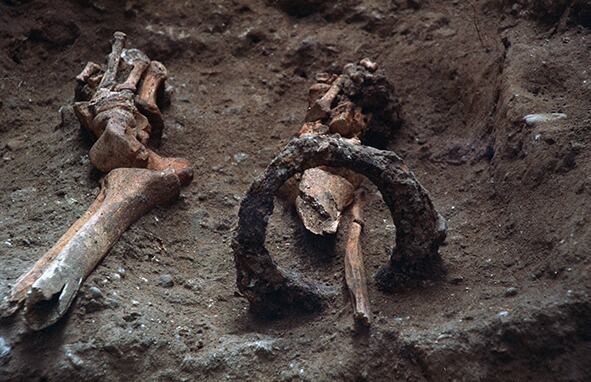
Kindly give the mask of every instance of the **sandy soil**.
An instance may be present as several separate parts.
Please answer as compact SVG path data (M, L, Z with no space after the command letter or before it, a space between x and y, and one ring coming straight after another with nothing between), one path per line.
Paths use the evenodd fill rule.
M133 44L167 65L176 94L166 116L161 153L189 158L195 164L195 178L175 204L157 208L131 227L86 282L66 319L39 334L26 332L18 317L0 322L0 380L183 381L187 380L352 381L378 380L439 381L591 381L591 259L591 71L591 4L587 1L559 1L540 0L438 1L261 1L239 0L207 1L2 1L0 7L0 295L45 252L88 207L98 192L100 173L92 169L87 154L91 143L69 110L73 98L74 78L88 60L103 62L113 31L125 31ZM335 240L319 240L305 233L291 204L278 201L266 243L279 263L294 268L343 292L320 313L268 321L250 314L246 300L235 294L235 273L230 246L241 197L275 154L297 133L305 114L307 90L316 71L335 70L364 57L375 59L396 88L403 123L386 147L403 156L449 223L448 239L440 251L448 274L444 278L385 295L370 282L374 325L368 333L356 333L343 284L343 263ZM387 209L375 188L370 197L362 246L370 275L386 262L396 233ZM566 113L566 119L527 125L522 118L530 113Z

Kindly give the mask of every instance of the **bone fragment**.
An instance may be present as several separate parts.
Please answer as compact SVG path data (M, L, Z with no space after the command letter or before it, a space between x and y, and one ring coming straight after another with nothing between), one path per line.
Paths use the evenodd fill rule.
M145 169L122 168L113 170L103 179L101 192L85 214L66 232L53 248L49 251L24 275L18 279L10 294L3 302L2 315L11 315L23 302L25 307L24 315L27 325L34 330L39 330L51 325L66 313L82 282L103 258L125 230L134 222L149 211L156 205L166 203L178 197L180 189L180 181L172 170L158 172Z
M345 178L334 174L322 168L315 168L305 171L302 177L299 188L300 192L296 201L296 206L298 214L307 229L316 235L332 234L336 233L341 216L342 211L351 201L355 187Z
M150 66L150 60L144 53L137 49L127 49L122 52L122 57L128 65L132 66L132 69L124 83L116 85L114 89L117 91L128 90L134 93L136 92L136 87L149 64Z
M116 77L121 56L123 50L125 46L126 39L127 37L125 33L121 32L115 32L113 38L112 46L112 50L108 57L107 63L107 67L104 74L102 79L99 85L100 88L108 88L115 84Z
M98 89L94 89L89 101L75 102L74 110L83 128L89 130L97 139L90 151L89 156L92 164L102 172L107 173L116 168L127 167L146 168L158 171L166 169L173 169L184 186L192 181L193 171L189 162L180 158L166 158L157 154L147 146L152 137L160 138L163 127L163 118L156 102L157 94L163 87L167 74L166 68L159 62L150 60L144 53L137 49L125 49L125 35L120 32L115 32L112 47L105 73ZM132 69L123 83L115 84L120 58ZM95 66L88 65L79 76L79 81L89 77L85 74ZM86 90L93 87L87 83L83 85ZM109 83L109 76L114 79Z
M101 70L101 66L93 62L88 62L83 70L80 74L75 77L78 82L85 83L93 76L100 72Z
M152 127L152 133L155 139L160 139L164 124L162 115L157 103L158 95L163 90L163 86L168 74L164 65L157 61L152 61L146 70L143 78L140 84L139 90L135 100L139 110L147 117Z
M135 105L135 97L141 78L144 94L152 104L152 112L161 116L155 101L155 93L166 77L166 70L162 64L152 61L138 49L124 49L126 37L122 32L115 32L111 49L104 75L98 65L89 62L77 79L76 100L74 110L83 128L91 132L97 139L89 154L92 164L107 175L103 180L101 193L87 211L37 263L26 274L19 278L9 294L0 304L0 316L11 315L24 305L24 316L28 326L35 330L49 326L64 315L76 294L80 285L128 227L157 204L168 202L178 195L180 186L191 182L193 174L190 162L185 159L162 157L146 146L154 129L146 115L142 114ZM131 68L126 80L120 84L116 83L121 57Z
M312 106L308 110L304 121L312 121L321 120L327 117L330 113L331 108L337 96L341 90L344 82L344 78L340 75L331 85L324 95L315 101Z
M350 217L346 235L346 244L344 261L345 263L345 279L349 291L356 324L363 327L369 326L371 321L369 300L367 287L367 283L361 246L360 239L364 223L362 216L365 202L365 191L361 189L355 193L354 200L349 209Z
M366 126L361 108L348 101L345 101L336 106L332 111L332 118L329 123L330 133L337 133L344 137L357 137L361 136Z
M296 209L306 229L317 235L335 234L338 228L342 213L352 200L354 191L360 182L359 176L353 174L349 171L338 171L328 168L311 169L304 172L299 187L299 194L296 200ZM311 86L308 97L309 111L304 124L299 132L300 136L337 133L344 137L357 140L363 133L366 126L364 117L360 108L343 95L337 100L338 95L345 80L343 76L332 78L327 74L322 73L317 76L317 80L326 82L319 82ZM328 121L328 127L322 123L323 119ZM326 83L332 79L332 84Z
M360 65L364 67L373 73L374 72L378 69L378 64L372 61L368 58L365 58L360 61Z

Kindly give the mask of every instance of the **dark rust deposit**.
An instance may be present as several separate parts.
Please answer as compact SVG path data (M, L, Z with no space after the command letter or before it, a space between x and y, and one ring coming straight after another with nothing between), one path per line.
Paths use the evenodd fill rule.
M434 268L430 265L439 262L438 249L446 236L446 222L435 209L427 192L404 165L402 159L393 152L352 144L339 137L306 136L291 141L276 157L261 176L255 180L242 202L239 214L239 227L233 242L234 257L237 271L238 288L250 302L254 309L273 316L287 309L298 308L309 311L320 307L323 295L321 288L290 271L277 266L264 244L268 220L273 211L273 198L279 187L292 176L309 168L320 166L344 167L364 175L377 186L390 211L397 230L396 245L389 262L380 273L380 281L384 289L392 289L407 278L418 278L429 276L423 272Z

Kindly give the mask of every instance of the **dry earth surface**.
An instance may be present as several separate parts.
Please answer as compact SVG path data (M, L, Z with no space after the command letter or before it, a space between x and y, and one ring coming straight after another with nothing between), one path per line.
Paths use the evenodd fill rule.
M2 0L0 12L0 295L44 253L88 207L98 192L100 174L88 163L89 138L83 135L71 111L75 76L88 60L104 62L114 30L124 31L133 45L166 64L175 93L171 107L165 111L166 125L160 153L189 158L195 166L195 178L176 203L155 209L130 228L85 283L67 318L43 332L28 333L18 317L0 322L0 380L186 381L190 380L349 381L382 380L435 381L591 381L591 69L591 2L583 1L520 0L458 1L431 0L269 1L234 0L212 1ZM369 332L355 332L344 283L339 238L322 240L305 233L290 202L277 201L266 244L281 265L291 267L341 292L321 313L266 320L249 313L247 302L237 294L231 247L240 200L254 178L298 131L306 110L307 90L316 71L338 71L343 64L366 57L374 59L396 88L403 124L383 146L403 156L450 225L447 240L440 252L448 273L442 278L386 294L369 285L374 321ZM396 229L376 188L370 194L362 246L370 276L387 261ZM528 113L564 113L566 118L544 122L523 122Z

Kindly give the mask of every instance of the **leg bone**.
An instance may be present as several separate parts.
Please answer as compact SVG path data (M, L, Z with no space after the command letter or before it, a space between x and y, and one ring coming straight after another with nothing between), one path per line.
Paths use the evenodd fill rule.
M370 309L366 278L360 240L362 229L364 224L362 216L363 205L365 204L365 200L364 190L361 190L355 194L355 198L349 210L350 213L348 229L346 234L345 265L345 279L349 291L354 314L354 318L357 325L368 327L371 321Z
M23 303L25 307L24 315L27 325L34 330L39 330L51 325L65 314L83 281L92 271L128 227L156 205L168 202L178 196L180 189L180 184L176 175L171 171L157 172L144 169L134 169L127 168L114 170L104 178L100 194L88 210L66 233L51 250L40 259L27 274L21 277L13 288L10 296L3 302L14 310Z

